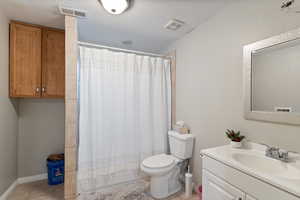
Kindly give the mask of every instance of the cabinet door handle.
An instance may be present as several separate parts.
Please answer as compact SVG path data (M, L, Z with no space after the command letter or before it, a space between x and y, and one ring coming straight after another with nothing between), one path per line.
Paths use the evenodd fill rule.
M45 93L46 91L46 87L42 87L42 92Z
M35 91L37 92L35 93L39 93L40 92L40 88L38 86Z

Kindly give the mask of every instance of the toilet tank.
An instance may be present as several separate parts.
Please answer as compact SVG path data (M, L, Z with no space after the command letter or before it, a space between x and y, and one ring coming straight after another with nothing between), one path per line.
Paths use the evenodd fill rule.
M178 158L183 159L188 159L192 157L193 148L194 142L194 135L190 134L181 134L175 131L169 131L168 134L169 138L170 150L172 155Z

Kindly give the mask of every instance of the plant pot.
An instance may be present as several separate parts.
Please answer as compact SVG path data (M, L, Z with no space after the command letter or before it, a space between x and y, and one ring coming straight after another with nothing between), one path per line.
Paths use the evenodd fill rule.
M231 143L230 143L232 148L241 148L242 146L242 142L239 142L231 141Z

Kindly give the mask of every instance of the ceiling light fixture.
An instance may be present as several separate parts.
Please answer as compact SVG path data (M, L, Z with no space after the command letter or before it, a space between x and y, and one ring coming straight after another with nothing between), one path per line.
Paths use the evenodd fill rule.
M101 3L105 10L111 14L116 15L122 14L124 12L129 8L130 4L130 0L99 0L100 4Z

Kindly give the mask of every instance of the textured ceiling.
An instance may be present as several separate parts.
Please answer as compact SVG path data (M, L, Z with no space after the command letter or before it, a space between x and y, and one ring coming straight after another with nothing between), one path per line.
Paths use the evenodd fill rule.
M173 42L186 34L215 14L228 4L235 0L135 0L133 5L128 11L121 15L117 16L111 15L104 11L98 0L66 0L62 1L58 0L0 0L0 6L10 19L21 20L27 22L45 25L55 27L64 27L64 22L63 18L58 11L58 6L59 2L69 6L87 11L87 19L79 19L79 36L81 41L97 43L105 45L130 49L147 51L152 52L159 52L164 48ZM173 18L186 22L186 25L177 31L171 31L163 28L166 23ZM121 41L127 41L132 40L132 45L124 45Z

